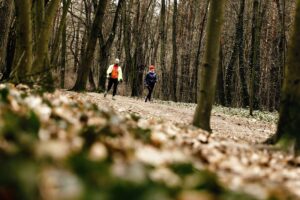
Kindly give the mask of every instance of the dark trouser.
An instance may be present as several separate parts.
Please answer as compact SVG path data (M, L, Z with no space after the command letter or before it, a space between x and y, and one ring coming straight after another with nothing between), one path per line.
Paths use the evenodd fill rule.
M113 96L115 96L117 91L117 87L119 82L118 79L109 78L108 87L107 88L107 92L109 92L113 85Z
M148 85L147 87L148 91L148 95L146 97L145 102L147 102L147 100L151 101L151 98L154 87L154 85Z

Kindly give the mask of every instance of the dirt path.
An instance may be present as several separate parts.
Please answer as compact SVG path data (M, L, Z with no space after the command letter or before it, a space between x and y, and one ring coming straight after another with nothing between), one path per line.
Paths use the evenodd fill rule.
M112 102L110 94L105 99L102 94L96 93L87 93L83 94L80 94L82 99L88 99L94 103L102 107L107 106L111 107L120 112L129 112L134 113L144 118L154 118L186 125L191 123L196 106L196 104L184 104L169 102L154 101L150 103L146 103L141 99L135 99L121 96L117 96L117 100L113 101ZM253 144L260 143L270 136L271 134L275 132L275 124L255 120L255 119L244 118L239 116L231 116L215 111L213 111L211 123L212 123L212 129L216 136L224 138L230 138L237 141Z
M150 103L146 103L139 99L117 96L117 100L113 101L109 95L104 99L103 94L95 93L85 93L63 92L64 95L85 101L90 101L102 108L112 108L118 112L126 115L127 113L135 114L146 120L152 118L164 122L161 125L166 127L165 132L171 131L175 132L179 142L173 148L183 148L187 147L189 151L209 169L217 173L221 181L233 190L245 191L261 199L265 199L273 192L282 199L287 199L286 190L297 196L290 199L300 199L300 158L295 158L291 155L263 145L261 143L274 132L276 128L275 123L234 115L225 114L217 109L213 111L211 123L214 134L209 135L199 129L190 126L196 105L179 103L156 101Z

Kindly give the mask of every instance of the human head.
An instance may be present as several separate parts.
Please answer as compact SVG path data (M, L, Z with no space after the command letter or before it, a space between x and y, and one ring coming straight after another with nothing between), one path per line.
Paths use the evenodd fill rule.
M119 64L120 62L120 61L117 57L115 60L115 64Z
M150 71L154 71L155 70L155 66L154 65L150 65L149 68Z

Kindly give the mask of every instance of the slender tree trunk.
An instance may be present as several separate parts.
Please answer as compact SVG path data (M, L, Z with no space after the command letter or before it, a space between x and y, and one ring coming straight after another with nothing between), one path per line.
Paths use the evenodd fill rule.
M102 26L104 20L104 16L108 0L100 0L98 6L95 18L93 23L91 33L90 31L87 47L83 59L81 60L77 75L77 79L75 84L73 88L73 90L79 91L84 90L86 89L86 85L92 62L94 56L94 52L96 47L97 39L99 32Z
M280 90L282 86L284 74L284 67L286 63L286 36L285 32L286 28L286 22L285 24L286 19L285 14L286 7L285 3L286 4L285 0L276 0L277 8L280 21L280 39L278 48L279 50L279 68L277 76L277 79L275 83L276 92L275 97L275 108L278 109L279 109L280 102L277 100L280 99Z
M4 0L0 6L0 31L0 73L2 73L3 75L6 65L6 59L9 35L11 22L13 17L13 9L14 11L13 1L11 0ZM1 76L0 78L1 80Z
M123 26L124 41L123 39L124 44L125 56L126 60L124 68L125 76L124 78L127 83L128 80L130 75L131 78L131 74L133 63L133 59L131 53L131 18L129 12L130 14L132 4L133 4L132 0L130 0L129 3L126 4L126 8L123 11L123 16L124 22Z
M137 6L135 22L133 33L134 31L134 38L133 36L135 46L134 53L134 58L133 73L133 78L131 82L131 90L132 88L131 95L133 97L138 96L142 93L143 83L143 73L146 66L145 63L145 51L143 38L145 37L145 31L143 31L145 28L146 22L146 18L148 14L150 8L152 4L153 0L152 0L148 2L150 3L141 5L141 1L137 0Z
M247 83L245 73L244 53L244 16L245 4L245 0L241 0L241 4L239 18L239 31L236 33L239 35L238 38L239 58L239 73L241 85L242 89L241 87L242 103L243 107L245 107L249 105L249 94L247 88Z
M260 37L260 30L261 26L259 24L260 19L259 18L259 2L258 0L254 0L253 3L252 24L252 37L251 42L250 63L250 92L249 90L250 98L250 115L253 115L253 110L258 109L259 109L259 99L258 101L259 96L258 91L259 93L259 85L260 79L259 75L260 67Z
M206 4L206 8L200 25L200 32L199 37L195 59L192 78L193 83L192 87L194 91L195 97L195 98L194 102L197 103L197 99L198 87L198 71L200 63L200 56L202 44L205 27L205 24L207 20L207 15L209 7L210 1L211 0L207 0Z
M300 114L300 63L299 59L300 51L300 0L297 0L297 6L295 20L294 31L289 44L289 51L287 62L285 69L285 76L282 89L281 100L280 114L277 131L274 137L270 141L274 142L278 145L285 149L293 148L296 154L300 155L300 136L299 131L300 117L299 112Z
M80 63L80 61L79 56L81 52L80 51L84 49L83 47L85 46L80 46L80 30L81 24L79 20L76 28L75 42L74 59L74 72L77 72L78 67ZM82 13L80 13L80 18L82 15ZM82 38L82 42L84 41ZM86 43L81 43L84 44ZM72 51L72 46L71 49Z
M217 81L217 103L223 106L225 106L226 102L225 103L225 98L224 81L224 77L223 62L223 58L222 43L220 43L219 60L219 64L218 68L219 68L218 72Z
M247 89L247 85L245 75L244 66L244 58L243 54L244 50L244 16L245 0L241 0L240 3L240 8L238 16L238 20L236 25L235 36L235 43L233 48L233 52L226 71L225 85L226 101L226 105L231 107L232 103L232 86L234 71L234 67L238 59L239 68L238 68L240 79L241 87L242 104L245 108L249 103L249 95Z
M134 97L138 96L138 83L137 85L138 79L138 66L141 52L139 51L142 51L141 46L140 35L139 31L140 19L140 2L141 1L137 0L136 5L137 3L136 10L136 14L133 27L133 41L135 44L135 46L133 58L133 63L131 73L131 96Z
M11 74L13 66L14 57L16 49L16 38L17 40L16 31L16 22L14 21L11 26L9 33L7 48L6 61L5 60L6 65L4 69L3 75L1 79L1 81L6 81L10 79Z
M63 9L61 18L58 29L56 33L56 35L54 39L53 46L51 54L51 65L57 65L59 54L59 45L61 41L63 35L62 31L63 32L65 27L68 10L69 6L70 6L71 0L64 0L63 3Z
M231 105L232 107L232 99L233 82L234 66L236 62L237 54L238 49L237 42L235 42L229 63L226 69L225 78L225 92L226 106L230 107Z
M199 73L200 80L199 81L200 86L200 90L198 98L198 104L195 113L194 117L193 124L194 125L208 131L211 131L210 123L210 119L212 107L214 100L216 88L216 82L218 69L219 59L220 38L221 34L221 29L223 21L224 0L211 0L211 7L209 11L209 16L207 28L207 45L204 59L204 63Z
M172 53L172 60L171 67L172 79L170 79L171 83L172 91L171 89L172 100L176 102L177 102L177 70L178 65L177 52L177 19L178 11L177 4L177 0L174 0L173 5L174 6L173 11L172 31L172 48L173 46Z
M61 39L62 37L61 58L61 88L64 88L65 84L65 76L66 62L66 58L67 38L66 33L67 31L66 24L64 23L61 34L62 34ZM68 1L68 2L65 0L63 2L63 10L66 10L69 5L67 4L71 1L69 0Z
M166 65L166 33L165 29L166 19L166 4L165 0L161 0L161 4L160 23L160 46L161 44L160 53L160 61L162 77L161 82L162 80L162 88L161 86L162 94L162 98L163 100L167 100L169 98L168 94L169 96L167 81L168 81Z

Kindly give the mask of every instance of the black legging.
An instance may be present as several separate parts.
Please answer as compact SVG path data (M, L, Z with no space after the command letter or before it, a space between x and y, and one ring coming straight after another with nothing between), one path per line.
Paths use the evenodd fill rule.
M145 100L146 103L148 99L150 102L151 100L151 98L154 87L154 85L149 85L147 86L148 92L148 94Z
M116 79L110 78L108 83L107 92L109 92L113 85L113 96L115 96L117 91L117 87L119 82L118 79Z

